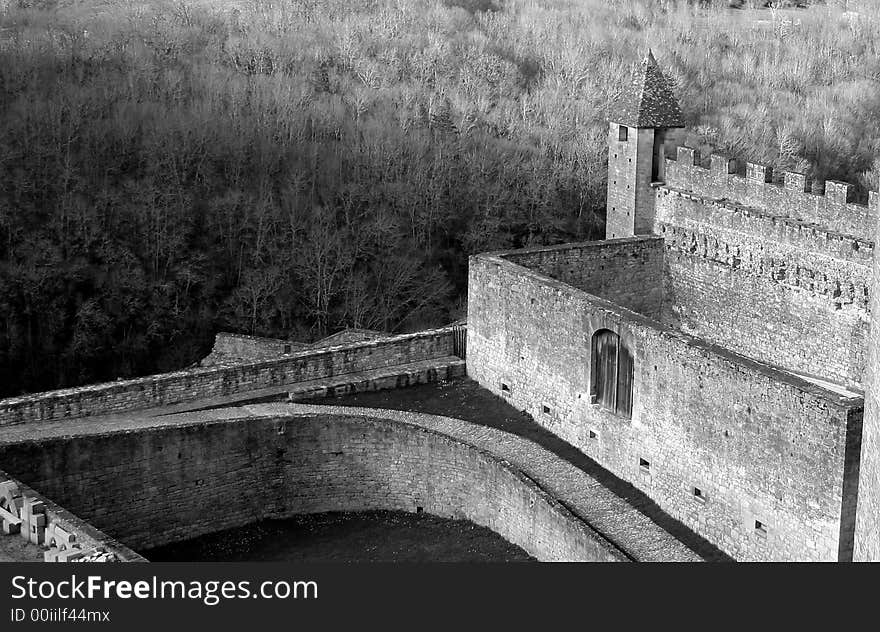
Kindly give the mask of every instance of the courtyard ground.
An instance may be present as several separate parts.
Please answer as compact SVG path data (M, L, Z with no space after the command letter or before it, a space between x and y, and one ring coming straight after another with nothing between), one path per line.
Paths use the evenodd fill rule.
M527 553L490 530L467 521L446 519L426 514L384 511L351 513L326 513L302 515L283 520L271 520L219 532L145 551L143 555L152 561L296 562L301 563L328 562L489 562L535 561Z

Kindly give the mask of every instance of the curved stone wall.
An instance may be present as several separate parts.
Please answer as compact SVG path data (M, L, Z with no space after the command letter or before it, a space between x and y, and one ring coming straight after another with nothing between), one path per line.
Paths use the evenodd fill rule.
M134 549L151 547L268 518L278 518L300 513L381 509L428 512L443 517L467 519L491 529L541 560L626 561L625 555L540 488L534 481L499 457L466 442L420 426L381 416L381 411L365 410L361 413L306 413L287 406L263 406L201 412L165 418L163 425L121 432L27 441L0 446L0 460L8 471L48 496L63 499L68 508Z

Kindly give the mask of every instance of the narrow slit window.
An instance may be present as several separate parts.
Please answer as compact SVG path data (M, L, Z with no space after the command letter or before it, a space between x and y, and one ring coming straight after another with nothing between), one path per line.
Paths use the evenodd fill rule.
M620 124L618 131L618 137L619 141L628 141L628 127Z
M767 525L758 520L755 520L755 532L757 536L763 537L767 537Z

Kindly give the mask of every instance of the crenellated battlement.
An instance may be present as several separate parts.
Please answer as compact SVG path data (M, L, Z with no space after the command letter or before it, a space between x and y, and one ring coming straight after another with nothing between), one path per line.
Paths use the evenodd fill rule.
M849 183L831 180L825 181L812 181L803 174L795 172L785 172L781 184L774 182L772 166L746 161L744 174L738 173L738 161L720 154L712 154L709 168L702 167L700 154L695 148L677 147L677 159L667 158L665 166L665 184L667 188L689 191L700 197L730 202L762 210L771 215L819 226L831 233L840 233L871 242L880 210L880 198L875 190L870 192L867 206L854 201L854 186Z
M685 190L663 186L659 194L661 199L667 197L678 198L683 205L679 205L683 215L674 219L670 216L671 208L669 204L659 202L656 224L659 228L668 223L686 225L691 224L685 218L702 218L702 223L722 232L733 231L747 234L756 239L773 242L795 248L811 254L816 254L869 267L872 261L874 250L874 241L828 229L823 226L800 219L779 216L762 209L748 206L724 199L709 199Z
M688 331L694 331L717 344L798 372L860 389L863 377L870 300L874 292L871 272L876 244L867 227L868 206L852 203L852 188L845 183L827 182L823 193L816 193L803 174L787 173L781 184L774 183L771 167L750 162L744 174L736 173L732 159L717 154L711 157L709 168L702 168L694 149L681 148L678 161L669 161L666 184L655 184L654 233L664 238L668 276L665 320ZM818 338L805 335L807 331L822 332Z

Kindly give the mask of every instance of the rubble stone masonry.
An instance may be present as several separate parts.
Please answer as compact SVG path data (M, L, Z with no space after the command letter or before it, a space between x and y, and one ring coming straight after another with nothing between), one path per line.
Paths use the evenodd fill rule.
M716 154L711 155L709 169L701 167L699 153L693 148L677 147L677 160L665 160L665 185L671 188L695 192L710 200L723 200L764 211L771 215L789 218L830 231L873 241L880 203L876 192L870 192L867 205L853 202L853 185L838 181L812 182L802 173L785 172L781 185L774 182L772 167L755 163L745 163L745 174L738 174L738 161Z
M726 201L711 200L697 194L664 186L657 189L656 233L666 240L666 279L663 319L667 324L760 361L858 389L863 381L869 323L868 312L874 242L835 232Z
M380 417L381 410L359 414L285 414L283 406L260 406L181 415L183 422L129 431L0 444L0 460L12 474L50 496L64 499L66 506L107 533L138 550L271 518L281 518L300 513L381 509L426 512L445 517L469 520L490 528L541 560L598 561L628 561L627 557L509 463L469 443L429 429Z
M660 317L663 299L663 276L664 244L662 239L654 237L637 237L607 241L579 243L519 250L505 254L506 259L525 267L614 302L619 305L647 316Z
M297 352L278 359L247 362L226 366L197 368L145 377L46 392L0 400L0 426L22 423L107 414L156 407L232 394L245 391L400 365L453 355L453 326L322 349Z
M626 237L635 234L650 233L653 216L653 191L651 187L651 170L655 133L655 129L627 128L627 140L621 140L619 135L621 126L615 123L609 123L609 152L607 186L606 239Z
M479 255L470 259L467 372L478 383L508 400L613 473L646 492L660 507L738 560L843 560L851 558L856 490L852 483L857 465L863 398L844 396L670 328L657 321L511 261L518 253ZM635 357L632 418L608 412L591 402L591 337L600 329L613 330Z

